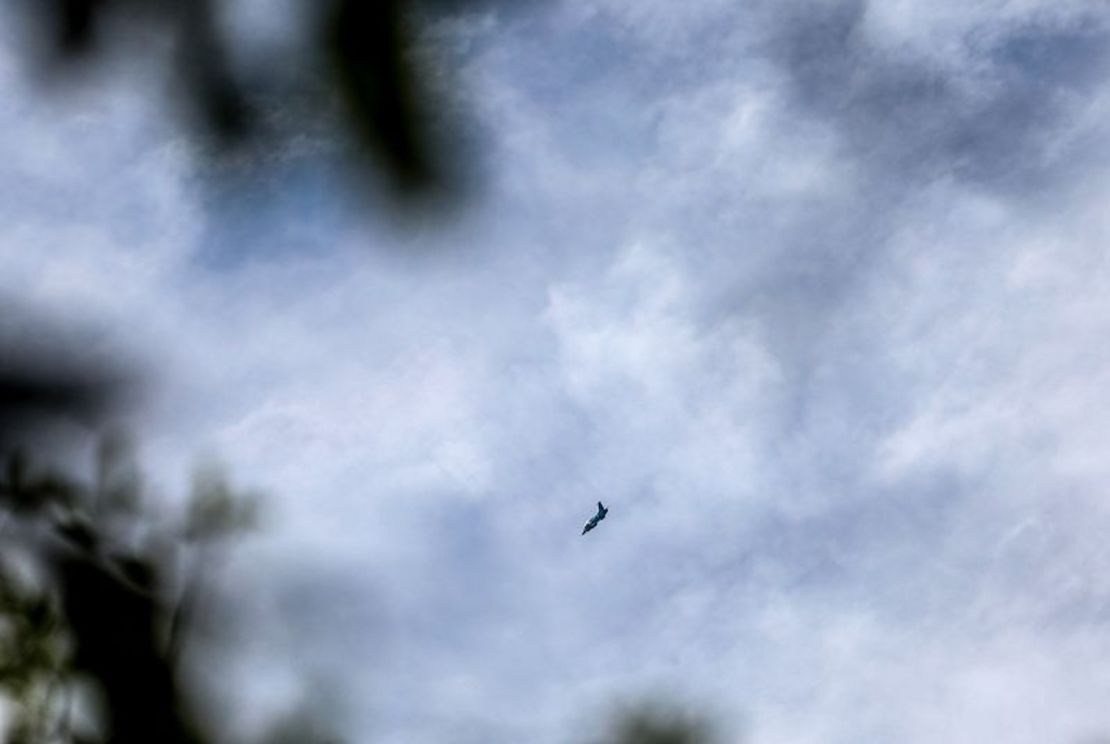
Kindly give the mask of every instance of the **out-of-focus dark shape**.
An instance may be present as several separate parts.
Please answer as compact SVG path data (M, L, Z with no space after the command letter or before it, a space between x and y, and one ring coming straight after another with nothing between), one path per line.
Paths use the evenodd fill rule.
M124 391L130 387L128 377L119 370L113 369L98 356L75 349L73 344L64 344L55 339L55 329L0 301L0 436L0 455L5 455L20 442L49 426L64 423L93 427L124 402Z
M231 537L254 528L258 522L258 496L232 490L225 472L217 466L210 464L194 472L191 492L181 528L181 537L185 545L201 545L205 550L202 559L194 562L190 573L184 579L184 584L172 615L168 631L167 654L174 662L181 657L185 636L185 632L200 611L206 579L214 553Z
M207 556L256 521L255 497L239 496L220 471L209 470L195 480L191 504L175 518L143 502L143 483L131 439L121 429L109 429L94 448L91 478L70 478L73 451L62 443L86 439L119 413L132 392L131 376L110 368L92 343L84 345L42 321L3 304L0 319L0 696L14 704L13 715L0 740L31 743L97 741L118 744L198 744L211 740L179 680L180 649L197 613L197 600L213 566ZM92 712L98 730L79 731L71 722L74 706Z
M95 40L96 24L102 0L57 0L55 12L55 24L58 47L68 54L77 54L87 52Z
M618 717L614 730L604 741L608 744L710 744L716 740L711 727L705 720L687 713L656 705L647 705L630 711Z
M51 360L47 357L21 357L0 345L0 422L0 449L11 445L18 433L25 433L50 423L62 420L92 425L109 410L111 403L120 392L120 380L92 366L85 368L59 366L59 360Z
M2 546L0 569L0 625L16 628L14 633L0 635L0 687L16 704L16 722L9 736L35 742L76 740L59 732L68 726L71 689L81 675L95 682L108 741L124 744L156 741L170 744L204 742L186 709L166 647L165 635L172 599L162 581L158 559L127 546L124 537L132 525L120 525L118 509L109 516L103 503L120 485L137 483L137 475L118 480L126 458L121 438L117 435L103 442L98 453L97 484L84 489L49 471L40 472L27 456L16 451L9 455L0 509L11 544ZM12 560L32 569L39 585L21 588ZM137 498L128 497L128 516L133 523L141 522Z
M159 634L165 613L160 601L160 587L152 566L137 556L131 556L131 572L123 571L86 550L74 550L58 561L57 570L59 591L66 624L73 643L72 664L74 672L86 674L97 681L103 696L111 742L164 742L171 744L202 741L184 710L172 667L165 655ZM144 584L131 580L136 571L144 572Z
M51 727L49 703L40 693L63 665L64 650L58 632L60 621L53 605L43 594L9 579L0 570L0 617L3 621L3 636L0 642L0 692L14 701L19 709L14 726L8 733L10 741L44 741Z
M249 530L256 525L258 517L257 498L249 494L243 494L233 491L223 470L212 464L198 469L194 474L191 497L185 519L185 539L197 541L212 541Z
M124 431L117 429L109 432L102 437L98 446L96 456L96 481L95 508L102 513L116 513L135 514L141 506L142 484L141 474L135 461L132 444L129 437Z
M257 744L341 744L345 740L334 732L328 720L322 715L318 705L305 705L295 708L287 715L279 719L257 739Z
M133 54L148 54L150 46L126 44L130 36L169 36L174 50L175 87L202 124L202 130L222 147L273 135L296 137L308 131L319 132L319 122L348 133L356 146L363 171L383 173L393 193L403 196L440 196L450 190L459 148L438 147L431 120L446 120L449 107L436 99L428 82L446 71L424 69L414 51L423 26L441 16L461 11L468 3L409 0L325 0L306 4L305 22L291 25L291 32L315 43L292 43L273 53L297 55L243 70L236 67L248 42L229 34L223 23L225 0L28 0L27 5L40 17L51 46L70 64L91 61L92 53L113 46ZM296 115L280 117L287 131L278 134L265 124L261 110L283 109L282 101L273 97L278 90L290 101L286 109ZM343 105L300 105L303 96L315 97L320 91ZM281 142L263 142L263 149L280 146Z
M28 463L28 458L24 450L16 449L8 454L3 464L3 471L0 477L0 509L5 509L16 515L23 516L37 514L51 505L67 508L72 506L76 492L76 487L59 475L48 471L43 473L31 472Z
M208 478L194 493L192 507L180 520L154 520L143 508L140 476L128 437L117 431L104 436L96 450L94 478L88 487L64 477L17 448L7 452L0 473L0 519L4 540L0 541L0 694L15 704L13 722L0 736L14 742L108 741L118 744L200 744L211 739L190 706L178 677L179 649L205 578L200 570L212 541L226 539L253 522L256 505L243 503L222 476ZM79 679L91 680L97 695L84 703L97 706L102 732L71 731L71 712ZM167 551L154 547L172 544L178 535L178 549ZM42 413L27 403L29 421ZM56 413L57 401L50 397L50 413ZM191 531L195 538L187 542L179 537ZM131 538L144 534L143 548Z
M348 108L355 131L361 143L377 156L392 176L396 186L404 192L418 191L430 185L434 176L430 147L418 107L416 72L406 48L407 38L402 0L337 0L324 24L324 46L336 72L336 82Z
M182 78L201 114L203 122L221 144L233 144L243 140L250 132L251 118L245 95L236 82L228 60L227 52L215 21L211 0L179 0L177 7L180 23L177 54Z

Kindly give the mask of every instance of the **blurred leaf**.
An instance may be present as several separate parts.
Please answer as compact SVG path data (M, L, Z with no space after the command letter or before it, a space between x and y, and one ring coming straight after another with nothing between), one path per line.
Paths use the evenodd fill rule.
M0 482L0 506L16 514L26 515L40 512L48 505L71 507L76 497L76 486L59 475L52 472L37 474L32 472L26 454L23 450L15 450L8 455L5 465L3 478Z
M362 144L375 155L393 178L394 185L404 192L421 192L433 184L436 174L433 168L431 148L422 118L419 78L407 43L405 4L400 0L337 0L324 25L323 42L326 53L333 65L339 90L347 105L352 127Z
M8 457L19 445L25 445L33 435L61 422L94 425L121 403L123 392L131 386L123 373L109 365L100 356L74 344L63 344L57 329L32 317L21 309L0 300L0 456ZM13 481L10 468L17 463L9 462L9 482Z
M134 459L133 446L130 438L122 430L115 430L103 436L98 444L96 461L97 485L97 509L108 513L123 514L135 514L140 506L142 487L142 478Z
M220 144L234 144L245 138L249 131L250 116L245 98L232 74L224 41L219 32L210 0L191 0L179 4L177 12L180 20L178 47L178 57L182 75L204 119L204 123Z
M99 12L103 4L102 0L56 0L56 31L58 46L66 54L77 54L87 51L92 45L95 39L95 33Z
M276 721L258 740L257 744L341 744L342 740L332 729L329 723L318 713L308 708L300 708Z
M705 721L686 713L660 706L645 706L619 716L614 732L607 741L613 744L708 744L713 740L711 728Z
M200 541L216 540L249 530L257 524L258 515L257 498L252 495L233 492L222 469L215 466L207 466L198 469L194 474L191 497L187 509L185 525L185 539Z

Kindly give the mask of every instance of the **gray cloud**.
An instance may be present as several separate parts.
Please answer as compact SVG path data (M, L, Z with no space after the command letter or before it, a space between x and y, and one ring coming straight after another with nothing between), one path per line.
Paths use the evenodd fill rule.
M1049 178L1061 159L1090 154L1083 146L1078 154L1058 141L1069 117L1099 83L1107 69L1105 18L1080 15L1065 23L1038 24L1035 17L997 32L988 26L966 29L966 67L956 74L937 63L878 46L863 27L868 6L863 2L833 3L793 14L774 43L790 76L801 104L835 125L859 159L889 172L891 185L913 186L916 180L950 176L992 188L1031 193L1051 186Z

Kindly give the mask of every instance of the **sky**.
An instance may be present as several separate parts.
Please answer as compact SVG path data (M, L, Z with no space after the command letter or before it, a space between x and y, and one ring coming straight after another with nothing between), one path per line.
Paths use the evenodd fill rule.
M232 554L219 583L234 626L209 679L243 736L300 701L327 706L353 742L593 742L619 707L661 698L715 720L724 740L761 744L983 742L1092 744L1110 736L1110 462L1102 450L1110 435L1110 211L1110 7L1094 0L780 0L669 2L658 0L554 0L509 10L494 3L462 4L424 30L422 42L445 75L481 177L464 207L448 216L392 220L387 202L356 198L336 172L334 143L316 132L221 171L167 106L165 71L114 56L79 85L51 87L36 77L9 8L0 23L0 297L70 325L96 349L133 358L153 379L146 404L131 422L153 491L172 501L184 492L193 463L218 457L236 482L265 494L263 527ZM226 22L261 48L294 26L273 4L237 0ZM611 511L594 532L578 534L600 499Z

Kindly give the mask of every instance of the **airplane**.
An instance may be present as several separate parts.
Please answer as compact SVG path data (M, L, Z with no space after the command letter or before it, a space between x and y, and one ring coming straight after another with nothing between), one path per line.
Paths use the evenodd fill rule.
M582 535L584 535L591 530L596 527L599 522L604 519L608 512L608 509L604 507L600 500L598 503L598 512L592 517L590 519L583 528Z

